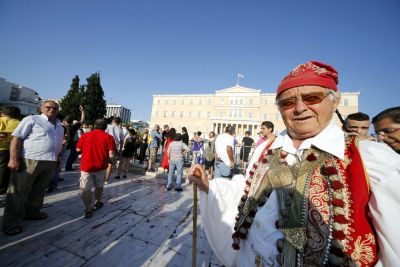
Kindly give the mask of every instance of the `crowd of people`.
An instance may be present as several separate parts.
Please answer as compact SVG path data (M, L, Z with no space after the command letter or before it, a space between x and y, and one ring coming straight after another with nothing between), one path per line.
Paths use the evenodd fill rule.
M400 200L395 190L400 184L400 106L386 109L372 118L361 112L349 114L344 121L337 110L340 99L337 70L328 65L317 62L307 62L294 69L279 85L276 96L276 102L287 129L279 134L274 134L274 124L269 121L261 122L258 140L254 140L248 130L240 143L236 138L234 126L227 126L222 134L209 133L206 140L198 130L191 139L185 126L179 132L165 124L162 130L157 124L140 132L128 126L122 127L120 118L98 119L91 126L85 121L85 108L80 106L81 120L75 122L71 116L64 117L62 121L58 118L59 104L50 100L43 102L40 115L31 115L22 119L17 107L3 107L0 120L0 194L6 194L2 225L5 234L14 235L22 233L21 220L43 220L49 216L41 211L45 193L57 190L61 170L72 171L74 162L80 157L80 185L85 218L90 219L95 211L103 207L102 196L103 188L115 171L114 179L126 178L133 159L144 166L148 172L155 172L158 164L168 173L166 190L183 191L182 180L185 166L190 166L189 179L201 189L201 207L203 222L209 242L219 259L227 266L303 266L372 266L379 263L386 267L400 262L400 236L396 230L399 221ZM344 125L338 128L332 119L336 112ZM235 175L235 165L243 165L243 174ZM374 134L368 135L371 122L374 127ZM91 191L94 187L94 202ZM236 152L238 142L241 148Z

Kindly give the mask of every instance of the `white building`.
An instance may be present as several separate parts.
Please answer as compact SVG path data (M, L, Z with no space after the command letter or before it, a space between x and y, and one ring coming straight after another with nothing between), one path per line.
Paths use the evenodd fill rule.
M217 90L213 93L207 94L193 94L159 95L153 95L153 99L151 119L151 124L168 125L179 130L185 125L189 132L201 131L206 137L211 130L218 134L224 132L225 127L230 125L235 127L237 135L241 137L249 130L254 137L260 130L260 125L262 121L270 121L274 123L275 127L275 132L280 132L286 128L282 119L279 111L275 103L276 93L265 93L258 89L253 89L237 85L225 89ZM340 112L345 116L358 111L358 104L359 92L342 92L339 107ZM340 124L339 120L334 116L335 121Z
M41 103L41 99L38 93L33 89L14 83L8 81L4 78L0 78L0 104L7 106L15 106L20 109L22 114L27 115L34 114L38 114L38 108L40 108Z
M107 104L106 107L107 112L106 113L106 117L112 117L110 116L116 117L120 117L123 123L129 123L131 118L131 110L121 105L115 104Z

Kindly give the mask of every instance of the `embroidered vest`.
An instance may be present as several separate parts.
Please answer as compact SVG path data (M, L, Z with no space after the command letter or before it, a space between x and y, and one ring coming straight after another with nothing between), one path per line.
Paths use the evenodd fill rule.
M285 238L282 254L282 266L322 266L328 264L340 266L373 266L377 260L377 249L371 220L368 216L369 186L360 154L356 145L356 138L346 138L345 160L341 160L325 152L313 147L304 153L302 161L291 166L287 166L285 158L288 154L280 149L268 150L264 158L254 165L246 184L245 193L239 206L239 213L236 218L235 231L233 235L233 249L239 249L240 239L245 239L248 231L259 206L264 204L272 190L276 190L278 202L279 218L275 226L284 233Z

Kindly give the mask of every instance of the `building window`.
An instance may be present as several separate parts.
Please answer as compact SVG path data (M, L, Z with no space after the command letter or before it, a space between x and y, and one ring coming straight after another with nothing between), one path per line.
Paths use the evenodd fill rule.
M248 113L248 118L252 118L253 117L253 113L251 112Z
M157 104L159 105L161 101L158 99Z
M211 105L211 98L208 99L208 104Z
M167 106L168 104L168 100L166 98L165 103Z
M190 110L188 113L188 117L191 118L192 116L192 112Z
M268 114L266 113L264 113L264 121L268 120Z
M220 103L223 104L225 103L224 98L221 98Z
M280 114L278 113L276 113L276 114L275 118L276 116L276 121L279 121L280 119Z
M198 115L197 113L198 116L197 116L200 120L201 116L201 111L198 111Z
M185 102L183 98L181 101L182 106L183 105L184 105Z
M156 111L156 117L159 117L159 111Z
M180 118L183 118L184 112L182 111L180 111Z
M344 99L344 106L348 106L348 99Z
M202 99L199 99L199 100L198 104L201 105L202 105Z
M193 99L190 99L190 105L193 105Z
M171 117L174 117L175 115L175 111L171 111Z
M220 115L221 118L222 116L223 118L224 114L221 110Z
M264 101L264 105L267 106L268 104L268 99L265 99Z
M249 99L249 105L253 105L253 99Z
M239 103L241 104L239 105L243 105L243 98L241 98Z
M167 111L164 111L164 115L162 116L167 117Z
M211 116L211 112L207 112L207 117L209 120Z
M173 100L173 105L176 105L176 100Z

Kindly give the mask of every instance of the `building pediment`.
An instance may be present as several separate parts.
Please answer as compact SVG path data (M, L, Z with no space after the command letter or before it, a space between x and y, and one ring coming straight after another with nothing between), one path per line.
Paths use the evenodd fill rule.
M233 87L214 91L216 92L216 95L224 95L228 94L241 95L247 95L252 94L259 95L261 91L262 90L249 88L238 85Z

